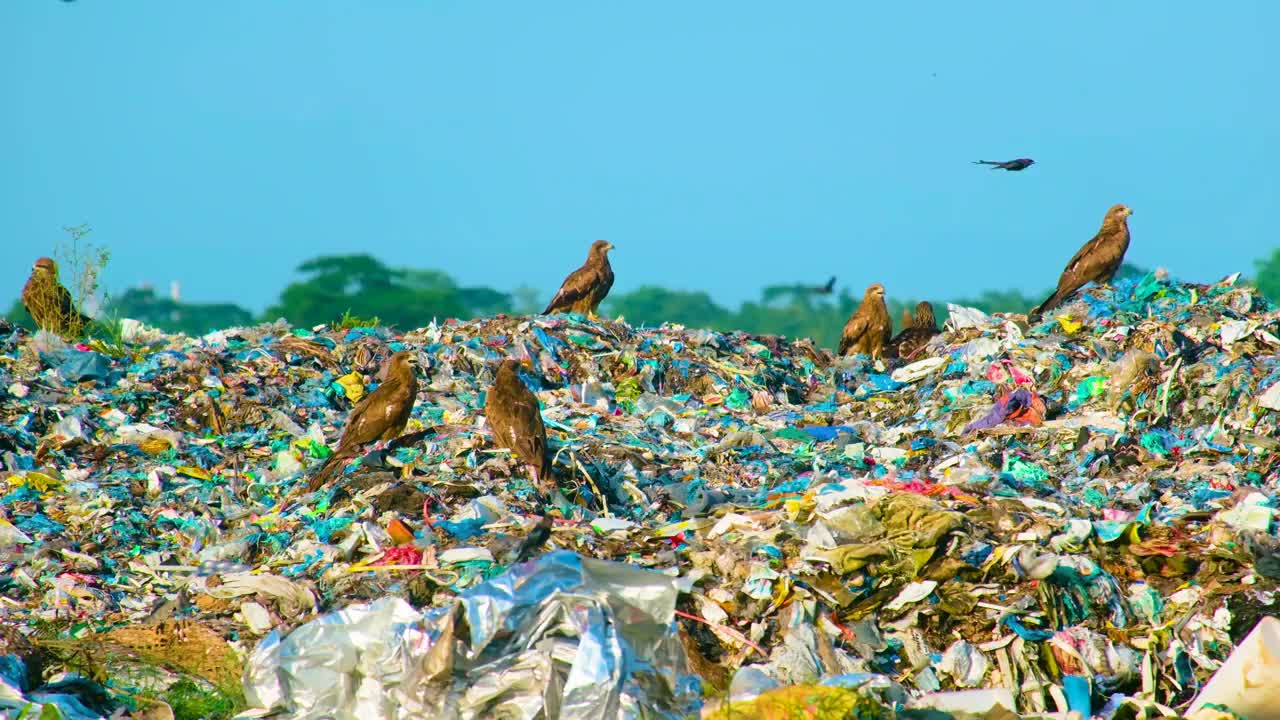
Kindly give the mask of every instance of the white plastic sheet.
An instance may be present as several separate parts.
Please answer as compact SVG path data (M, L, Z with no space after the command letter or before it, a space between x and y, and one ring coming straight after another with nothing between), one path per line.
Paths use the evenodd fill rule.
M284 637L272 632L253 652L245 680L246 697L255 708L250 714L278 711L274 717L379 720L468 720L481 718L571 720L606 718L683 718L695 713L700 705L699 681L687 671L685 654L675 634L673 621L677 590L673 578L622 564L584 558L567 551L557 551L511 569L505 574L462 593L447 606L422 614L397 596L352 606L309 622Z

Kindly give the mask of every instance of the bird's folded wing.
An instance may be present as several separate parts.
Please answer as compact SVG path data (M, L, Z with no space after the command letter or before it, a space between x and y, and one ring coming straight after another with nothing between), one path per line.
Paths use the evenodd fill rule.
M1091 268L1102 264L1100 255L1105 242L1105 235L1097 234L1078 250L1078 251L1071 259L1064 270L1064 274L1079 274L1083 272L1087 273Z
M55 288L57 307L65 316L69 316L74 312L73 301L69 291L59 283Z
M557 307L564 307L587 297L591 289L600 279L598 269L590 266L583 266L569 275L548 305L547 310Z
M846 324L842 334L844 339L851 343L859 339L868 331L870 324L870 319L866 314L859 312L854 315Z
M404 382L398 378L389 378L374 391L359 401L353 409L341 442L345 446L368 444L374 442L393 422L404 410L405 403L412 403L413 398L406 396Z

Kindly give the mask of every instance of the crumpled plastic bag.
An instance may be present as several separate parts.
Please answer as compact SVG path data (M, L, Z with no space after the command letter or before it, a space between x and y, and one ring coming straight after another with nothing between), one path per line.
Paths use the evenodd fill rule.
M987 415L972 422L964 428L964 432L968 433L978 429L990 429L1007 422L1016 424L1037 426L1043 424L1046 409L1044 401L1032 391L1023 386L1012 392L1001 395Z
M43 358L48 365L56 369L62 377L72 382L82 382L88 380L103 382L111 382L118 373L113 371L110 358L99 353L74 350L57 350L43 354Z
M36 689L27 688L26 675L27 671L25 662L14 655L0 656L0 718L30 718L34 720L53 718L60 720L103 720L104 715L87 706L74 694L62 691L84 683L84 679L74 674L66 674L54 681Z
M309 622L283 638L275 631L262 640L252 653L245 679L246 699L260 710L282 711L277 717L304 718L324 714L336 719L383 720L464 720L488 718L583 720L598 718L683 718L696 713L701 704L699 680L687 672L685 652L674 631L675 578L621 564L585 558L568 551L554 551L462 593L450 603L423 615L397 596L355 605Z
M163 331L131 318L123 318L120 322L121 339L127 343L149 345L155 343L163 342L167 336Z
M263 595L273 597L280 603L282 610L289 612L315 611L316 603L315 595L310 589L281 576L270 574L255 574L248 572L221 575L219 585L208 587L205 591L213 597L231 599L248 595Z
M948 318L946 324L955 330L966 328L985 328L994 324L996 319L976 308L956 305L947 302Z

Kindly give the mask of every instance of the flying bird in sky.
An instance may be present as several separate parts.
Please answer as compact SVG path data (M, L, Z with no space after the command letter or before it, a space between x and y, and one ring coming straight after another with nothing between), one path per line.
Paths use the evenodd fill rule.
M831 294L833 291L836 279L833 275L824 285L813 288L813 292L816 294Z
M594 318L599 305L607 295L614 282L614 274L606 254L615 247L606 240L597 240L591 245L586 262L568 276L556 294L544 310L542 314L574 312Z
M55 261L47 257L41 257L35 261L31 274L21 293L22 302L38 328L47 330L68 339L78 338L91 321L75 308L71 295L58 279L58 269Z
M905 318L904 328L891 340L886 348L886 354L891 357L910 358L926 346L930 339L939 332L932 304L927 301L921 301L916 305L914 317Z
M1060 304L1076 291L1091 281L1102 285L1110 281L1121 265L1130 242L1130 234L1126 220L1133 212L1123 204L1116 204L1107 211L1098 233L1083 246L1070 260L1061 274L1055 292L1028 315L1029 320L1035 321L1046 311Z
M389 360L385 380L375 389L359 401L352 410L336 450L325 462L309 484L308 489L313 491L328 482L347 460L355 457L366 447L380 440L389 441L398 437L406 428L418 391L418 381L415 371L418 361L414 352L405 350L393 354Z
M537 397L522 381L518 373L520 365L516 360L508 358L502 361L497 370L494 382L487 393L485 403L485 417L494 437L495 444L511 451L528 467L534 476L534 484L548 497L555 487L551 461L547 453L546 433Z
M885 291L881 283L875 283L867 288L862 302L850 317L843 329L838 351L839 355L862 353L874 358L880 358L884 347L890 338L892 324L884 301Z
M1018 158L1018 159L1007 161L987 161L983 160L975 161L974 164L990 165L994 169L1003 169L1009 171L1020 171L1029 167L1035 163L1034 159L1026 158Z

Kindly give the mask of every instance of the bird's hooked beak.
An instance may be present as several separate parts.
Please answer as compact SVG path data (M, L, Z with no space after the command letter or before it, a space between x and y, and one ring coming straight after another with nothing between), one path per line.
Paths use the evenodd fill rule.
M605 247L605 251L610 251L614 250L614 245L611 243L607 243Z

